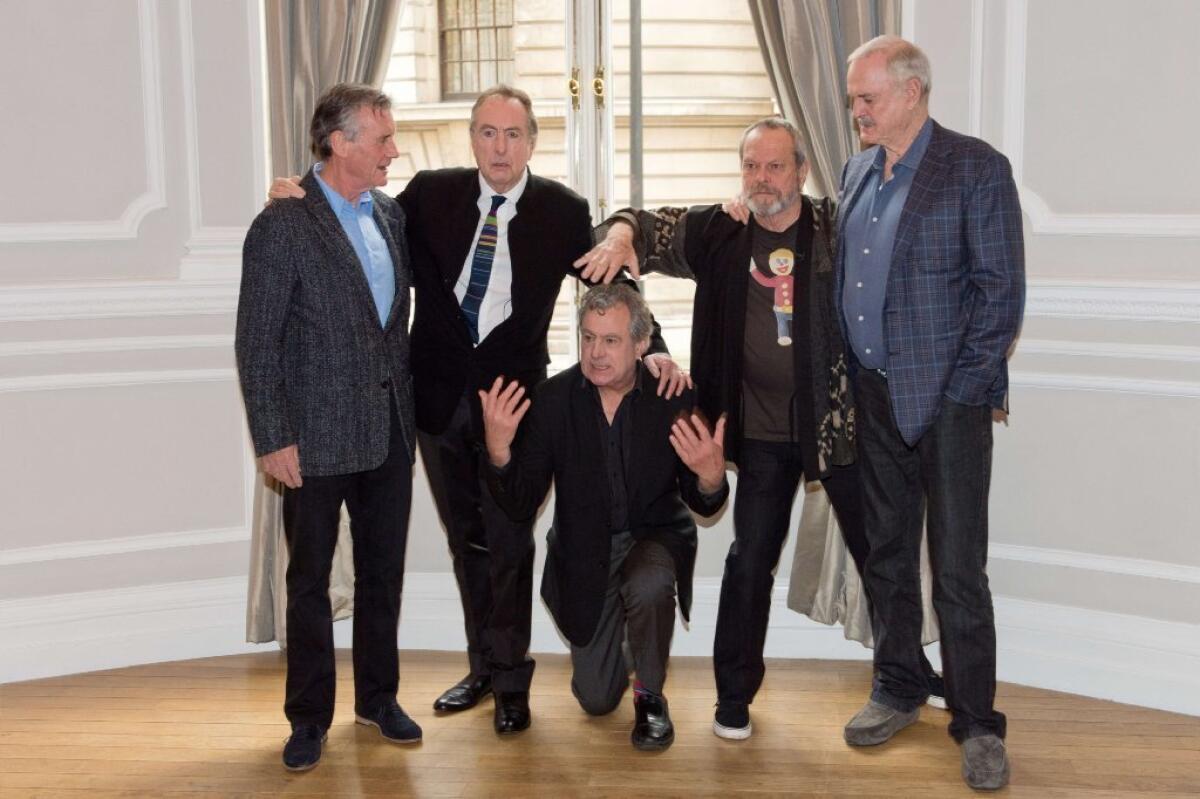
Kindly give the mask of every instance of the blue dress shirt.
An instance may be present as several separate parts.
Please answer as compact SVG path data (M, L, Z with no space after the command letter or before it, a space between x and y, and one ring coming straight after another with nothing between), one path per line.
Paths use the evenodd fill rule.
M356 203L351 203L329 186L319 175L324 165L318 162L314 167L315 176L353 248L364 271L374 302L381 325L385 325L395 296L395 278L394 265L387 245L373 217L373 202L370 191L363 192Z
M858 360L866 368L886 370L888 352L884 316L888 278L896 232L915 174L928 147L932 130L932 119L925 122L911 146L893 167L891 180L884 181L885 149L878 145L875 161L859 192L840 212L847 215L844 229L845 277L842 299L848 340Z

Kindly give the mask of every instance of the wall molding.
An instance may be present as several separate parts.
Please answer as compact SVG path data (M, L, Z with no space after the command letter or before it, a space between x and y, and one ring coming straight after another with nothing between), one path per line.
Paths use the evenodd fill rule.
M69 542L46 545L0 550L0 567L84 558L88 558L189 547L209 546L250 540L250 531L244 527L147 534L88 541Z
M213 226L204 224L202 208L199 121L196 92L195 44L193 39L192 0L186 0L180 4L179 25L179 39L183 89L182 94L183 122L187 160L190 237L185 246L186 252L180 263L180 277L184 280L236 280L240 275L243 242L248 228L244 226ZM257 126L251 131L252 146L261 147L261 128ZM247 26L252 32L256 29L252 11ZM255 108L250 118L257 119L262 110ZM257 74L249 76L252 85ZM259 49L256 45L250 52L257 53ZM256 157L254 165L258 168L260 161ZM253 8L258 4L247 4Z
M0 683L152 662L276 650L275 644L243 644L247 590L244 576L179 583L0 601L0 636L7 643L0 655ZM1200 714L1200 626L1001 597L995 598L1000 680L1185 713ZM401 648L461 651L465 647L459 598L452 573L411 573L406 575L400 634ZM766 650L768 657L869 659L870 651L844 638L842 628L823 626L785 608L787 585L780 581L773 592L772 619ZM696 579L692 625L677 630L672 653L710 657L719 591L720 578ZM563 653L567 650L540 602L535 602L532 651ZM335 640L339 646L349 646L352 622L335 624Z
M1200 584L1200 567L1159 561L1116 556L1110 556L1076 551L1008 544L990 543L988 549L988 558L1015 562L1064 567L1103 573L1195 584Z
M1029 219L1034 234L1105 237L1200 237L1200 214L1078 214L1056 212L1026 181L1023 167L1025 139L1027 39L1028 27L1028 0L1008 0L1006 7L1004 58L1004 122L1001 148L1009 159L1018 188L1023 211Z
M1164 361L1178 363L1200 363L1200 347L1156 344L1134 344L1100 341L1078 341L1022 338L1017 344L1016 355L1050 355L1070 357Z
M1052 390L1087 391L1173 398L1200 398L1200 381L1180 381L1124 377L1110 375L1054 373L1016 369L1010 372L1010 385L1014 387L1025 387Z
M184 383L235 382L239 379L235 368L225 368L143 370L135 371L34 375L0 378L0 393L69 390Z
M11 342L0 342L0 357L89 354L120 352L160 351L186 349L226 349L232 351L235 337L231 334L200 334L188 335L143 336L79 339L41 340Z
M32 223L0 223L0 243L29 243L136 239L140 225L150 212L167 207L163 101L161 92L162 70L159 42L158 4L156 0L138 0L137 13L143 112L142 116L145 152L146 189L131 200L118 219L102 221L59 221Z
M7 286L0 294L0 322L25 321L52 321L72 319L126 318L143 318L231 314L236 311L239 287L236 281L185 282L181 281L145 281L141 282L82 283L55 285Z
M1200 323L1200 283L1164 281L1144 282L1120 281L1059 281L1034 279L1028 282L1025 316L1030 317L1097 319L1118 321L1173 322Z

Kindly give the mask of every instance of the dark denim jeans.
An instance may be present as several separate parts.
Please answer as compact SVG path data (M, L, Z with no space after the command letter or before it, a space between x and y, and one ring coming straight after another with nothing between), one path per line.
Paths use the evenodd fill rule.
M1006 717L995 710L996 638L991 596L986 575L988 502L992 448L992 417L987 406L966 406L944 398L938 417L914 447L907 446L897 430L892 414L887 379L861 368L854 377L858 414L858 447L869 552L866 567L866 584L874 609L873 625L876 642L874 700L904 712L923 704L927 693L920 663L922 611L920 596L919 551L922 532L922 500L926 502L929 551L933 580L933 603L939 618L946 698L953 715L949 733L958 740L985 734L1006 735Z
M736 493L733 512L735 537L727 555L721 588L713 657L719 703L751 704L766 673L763 658L775 569L788 534L793 502L803 474L801 447L790 443L744 439L741 445ZM822 482L856 561L866 550L857 468L836 466L832 475Z

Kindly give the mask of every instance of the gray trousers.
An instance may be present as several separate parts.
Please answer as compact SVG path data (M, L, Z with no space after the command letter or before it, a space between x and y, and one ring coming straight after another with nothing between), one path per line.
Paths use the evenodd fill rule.
M675 564L668 550L656 541L637 541L627 531L612 536L611 563L604 604L595 634L587 646L570 648L573 670L572 689L582 708L590 715L606 715L618 706L628 685L631 667L647 690L662 694L675 620ZM627 639L632 663L627 663L623 645Z

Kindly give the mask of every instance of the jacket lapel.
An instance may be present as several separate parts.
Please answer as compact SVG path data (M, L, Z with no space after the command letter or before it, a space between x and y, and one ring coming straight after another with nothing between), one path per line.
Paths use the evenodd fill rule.
M316 179L315 174L310 170L302 180L300 185L306 192L303 201L322 233L322 241L331 249L332 261L341 269L347 272L352 289L370 311L370 317L378 321L373 298L362 266L346 234Z
M391 226L392 222L383 211L377 201L373 205L373 216L377 226L387 245L390 256L392 260L394 273L395 293L384 329L389 329L395 322L401 309L406 306L408 299L409 282L408 266L402 257L402 252L393 233Z
M914 176L897 228L891 259L892 270L903 266L912 243L915 227L933 202L936 187L942 184L941 177L949 165L943 154L943 129L934 121L929 145Z
M583 377L580 366L572 367L571 384L571 423L574 428L575 436L569 439L579 444L578 454L582 455L580 462L589 464L587 468L602 497L601 512L605 514L606 525L612 503L610 486L604 471L603 462L605 450L601 439L596 399L592 394L592 388Z

